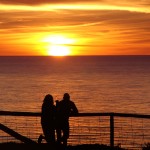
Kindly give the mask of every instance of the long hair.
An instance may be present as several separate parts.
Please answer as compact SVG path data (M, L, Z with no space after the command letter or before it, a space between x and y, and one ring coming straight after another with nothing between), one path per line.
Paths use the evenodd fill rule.
M44 104L48 104L53 105L54 101L53 103L53 96L49 94L47 94L44 99L43 102Z

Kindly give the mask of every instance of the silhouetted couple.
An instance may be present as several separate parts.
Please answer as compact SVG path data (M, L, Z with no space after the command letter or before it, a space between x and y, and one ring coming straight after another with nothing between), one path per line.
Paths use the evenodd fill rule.
M59 101L56 101L56 107L54 104L53 96L49 94L45 96L42 106L41 123L45 139L49 144L56 144L56 141L58 144L62 144L61 143L65 146L67 146L67 140L69 137L69 116L72 115L76 115L78 112L78 110L75 104L75 103L70 100L70 95L67 93L65 93L63 97L63 100ZM57 141L55 138L55 131L56 129Z

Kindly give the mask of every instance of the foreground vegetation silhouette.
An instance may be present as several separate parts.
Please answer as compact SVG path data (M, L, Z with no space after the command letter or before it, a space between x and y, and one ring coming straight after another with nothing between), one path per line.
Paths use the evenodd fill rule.
M5 150L34 150L32 149L37 150L126 150L117 146L113 148L109 147L111 146L96 144L85 144L73 146L69 145L66 147L64 147L63 143L62 145L58 145L52 146L49 144L41 143L43 144L29 144L15 143L12 142L8 143L1 143L0 145L0 149ZM145 150L147 150L146 148Z

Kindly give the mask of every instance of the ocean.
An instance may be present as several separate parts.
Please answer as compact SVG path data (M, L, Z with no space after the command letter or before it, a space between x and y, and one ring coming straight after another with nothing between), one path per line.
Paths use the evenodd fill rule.
M65 92L69 93L72 101L74 101L78 108L80 112L112 112L131 113L135 113L150 114L150 56L76 56L54 57L50 56L20 57L13 56L13 57L6 56L2 56L0 59L0 110L7 111L23 111L40 112L42 103L44 98L46 94L52 94L55 100L61 100Z
M50 56L22 57L14 57L4 56L0 58L0 111L41 112L41 107L45 95L50 94L54 96L54 101L62 99L64 93L69 93L72 101L74 101L80 113L99 113L108 112L127 113L150 114L150 56L76 56L54 57ZM99 117L84 117L70 118L70 129L71 135L69 139L69 144L90 144L95 143L110 144L110 120L109 116ZM149 119L127 118L115 117L114 123L115 139L115 145L121 145L122 147L134 149L140 149L142 144L149 142L150 136ZM16 131L21 134L37 141L38 137L42 132L40 121L40 117L14 116L6 116L4 115L0 117L1 123ZM14 140L10 136L1 130L0 131L0 142L8 142Z

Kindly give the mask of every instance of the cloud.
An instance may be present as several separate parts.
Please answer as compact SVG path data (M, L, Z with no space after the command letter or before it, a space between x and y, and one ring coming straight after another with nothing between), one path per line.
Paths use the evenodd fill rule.
M15 28L19 29L37 27L35 28L42 27L54 28L58 29L58 27L62 28L68 27L69 29L73 28L75 31L75 27L77 29L86 29L91 28L94 26L100 28L94 28L91 30L107 32L111 29L115 29L115 31L125 32L122 34L128 33L128 35L131 31L135 32L149 32L150 30L149 23L150 25L150 14L134 12L125 11L109 10L84 11L72 10L63 10L59 12L35 12L28 11L16 12L0 12L0 28L3 29L11 29Z
M18 5L16 4L20 5L24 5L22 4L27 5L35 5L49 3L51 2L48 0L37 0L39 1L35 0L12 0L14 1L10 0L1 0L0 3L3 4L7 4Z
M150 13L146 13L130 11L120 10L87 10L65 9L67 10L61 9L63 10L47 11L33 11L29 10L23 11L25 10L13 11L9 10L0 12L0 33L1 39L11 40L15 39L16 41L20 38L28 39L29 36L34 35L43 34L63 33L67 34L71 33L76 34L82 39L88 41L83 44L79 42L77 46L83 45L89 47L99 47L106 49L109 47L116 49L123 49L123 47L130 49L131 48L136 49L139 45L139 51L142 50L142 44L149 47L150 38L150 26L149 28L150 20Z
M123 6L144 6L149 7L150 5L150 1L148 0L139 0L141 1L134 0L130 1L132 0L114 0L116 1L112 0L1 0L0 3L1 4L19 5L34 5L51 4L73 4L71 3L78 4L84 3L97 4L97 5L100 4L108 5Z
M47 4L55 4L62 3L60 4L64 3L62 4L67 3L72 3L87 2L91 2L91 0L70 0L72 1L68 0L1 0L0 3L5 4L12 4L16 5L19 4L28 5L32 5ZM104 0L93 0L93 2L102 2L106 0Z

